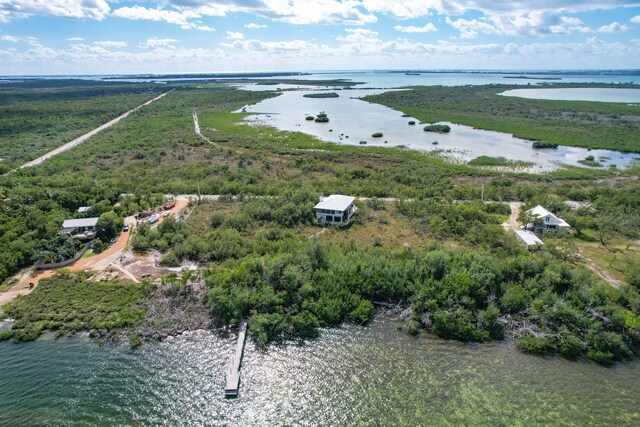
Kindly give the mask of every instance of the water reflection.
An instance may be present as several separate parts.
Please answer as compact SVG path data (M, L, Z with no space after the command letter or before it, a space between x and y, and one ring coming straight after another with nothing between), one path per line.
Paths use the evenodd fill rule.
M101 348L93 341L84 338L55 340L48 338L27 344L0 343L0 358L4 366L0 381L0 425L46 424L61 425L91 424L188 425L398 425L545 424L638 425L640 421L640 364L636 362L605 368L586 362L569 362L555 357L541 358L522 354L508 343L471 345L441 340L427 335L414 338L397 331L391 319L378 317L369 327L347 326L323 331L321 338L303 345L291 344L270 347L266 353L249 344L242 369L241 396L236 400L226 400L223 395L224 375L228 358L234 349L234 339L204 332L180 337L158 344L147 344L134 352L123 345L111 345Z

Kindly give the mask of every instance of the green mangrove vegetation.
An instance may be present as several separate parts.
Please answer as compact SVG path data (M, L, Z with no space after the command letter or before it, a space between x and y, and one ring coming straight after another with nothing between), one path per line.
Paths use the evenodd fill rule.
M602 165L600 162L596 161L594 156L590 155L586 157L584 158L586 159L579 160L578 163L588 166L593 167L602 167Z
M476 166L497 166L512 167L519 168L530 167L534 165L534 163L525 161L516 161L507 159L501 156L497 157L485 156L479 156L469 161L468 164Z
M448 133L452 130L451 129L449 125L436 124L432 124L424 127L424 131L430 132L441 133Z
M74 82L49 80L45 82L37 81L3 83L0 89L0 159L0 175L87 132L154 97L168 89L148 84L124 84L120 83Z
M186 221L167 219L155 229L144 225L132 233L131 246L138 251L160 251L162 265L179 266L195 261L201 272L142 286L120 281L89 281L85 275L63 275L41 284L33 293L10 304L5 310L17 320L9 337L20 340L38 336L45 328L65 332L94 329L98 335L116 335L124 329L138 331L131 338L155 336L147 308L159 301L180 301L181 307L204 307L207 317L195 323L234 326L242 319L249 319L250 334L261 346L277 340L315 337L319 327L344 322L366 323L373 315L375 302L397 305L407 309L401 326L411 334L426 330L445 338L476 341L514 337L524 351L558 353L568 357L587 357L604 364L630 357L638 351L640 307L633 253L623 264L619 255L614 263L622 285L617 289L601 282L576 254L576 246L595 252L601 247L624 252L624 245L640 238L640 190L637 167L624 170L569 168L546 174L491 170L483 167L498 160L487 158L470 165L448 163L438 155L403 149L323 143L307 135L236 123L245 115L229 112L277 94L245 91L214 85L174 84L175 91L78 146L46 161L43 165L0 177L0 280L5 280L40 259L55 259L74 249L57 234L62 220L83 215L76 212L78 206L94 206L91 215L100 216L105 240L115 232L121 217L163 204L163 194L218 194L224 197L211 205L196 200ZM576 233L564 237L544 235L547 249L531 255L501 226L511 211L506 204L480 202L484 200L527 202L527 206L541 204L571 223ZM352 226L319 233L312 207L320 195L343 194L373 198L360 202ZM192 112L197 107L201 128L208 141L194 134ZM581 208L570 208L564 200L581 201Z
M329 121L329 119L326 113L325 112L321 112L316 115L315 122L320 123L328 123Z
M325 93L308 93L303 95L303 97L310 98L338 98L339 94L335 92L329 92Z
M532 146L532 148L537 149L554 149L558 148L559 144L550 142L538 141L533 141Z
M35 290L27 296L21 296L4 307L5 314L17 319L10 330L3 330L0 339L12 339L17 342L35 340L46 330L52 330L57 336L90 330L94 336L115 337L124 329L132 326L146 314L137 306L144 294L143 285L121 281L87 281L89 275L84 273L70 274L63 271L50 279L43 279Z

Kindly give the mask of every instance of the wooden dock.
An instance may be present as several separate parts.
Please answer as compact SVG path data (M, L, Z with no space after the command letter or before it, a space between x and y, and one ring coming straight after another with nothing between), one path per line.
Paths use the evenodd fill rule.
M225 397L236 397L238 396L240 381L240 371L246 338L247 326L247 322L245 321L241 324L237 341L235 354L230 358L230 362L226 377Z

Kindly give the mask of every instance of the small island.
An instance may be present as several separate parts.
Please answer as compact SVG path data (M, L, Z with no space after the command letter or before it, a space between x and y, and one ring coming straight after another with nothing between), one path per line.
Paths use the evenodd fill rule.
M308 98L338 98L339 96L340 95L334 92L329 92L327 93L312 93L304 94L303 97Z
M558 148L559 144L549 142L539 141L534 141L532 145L532 148L537 149L554 149Z
M315 122L320 123L328 123L329 121L329 119L326 113L325 112L322 112L318 113L315 119Z
M450 126L446 125L436 124L432 124L424 127L424 131L430 132L443 133L449 133L451 129Z
M601 163L597 161L593 155L589 155L582 160L579 160L578 163L579 163L586 166L595 167L602 167Z
M377 133L373 133L372 136L374 138L378 138L383 137L383 133L379 132L375 132Z
M516 160L510 160L502 156L494 157L483 155L473 159L468 162L469 165L476 166L494 166L513 167L517 168L522 167L532 167L535 163L526 161Z

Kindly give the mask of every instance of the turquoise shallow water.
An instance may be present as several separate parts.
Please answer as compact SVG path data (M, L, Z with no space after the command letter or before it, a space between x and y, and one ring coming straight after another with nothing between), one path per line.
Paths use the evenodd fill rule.
M471 345L441 340L430 336L414 338L397 331L392 320L379 318L368 327L348 326L323 331L321 338L303 345L293 344L271 347L267 352L259 351L249 343L242 368L241 397L237 400L225 400L223 396L224 372L234 346L234 336L222 337L202 332L131 350L125 345L108 345L102 348L88 338L43 339L27 344L0 343L0 425L310 425L632 425L640 425L640 362L631 362L605 368L586 362L571 362L553 357L543 358L521 354L509 343Z

